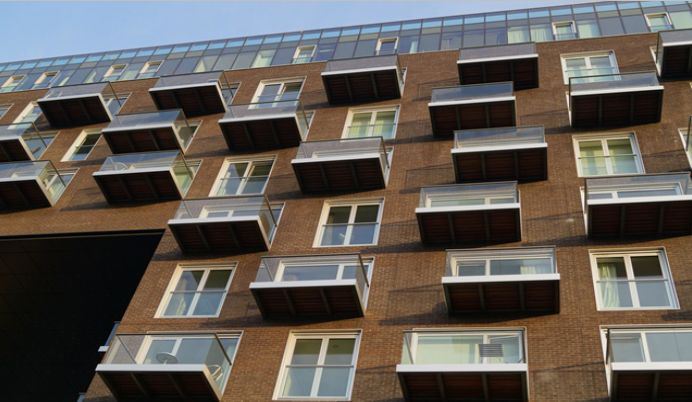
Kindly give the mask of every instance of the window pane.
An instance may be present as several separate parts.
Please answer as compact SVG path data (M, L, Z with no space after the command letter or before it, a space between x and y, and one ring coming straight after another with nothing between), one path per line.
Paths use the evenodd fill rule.
M197 290L202 278L204 271L200 270L186 270L181 273L181 276L177 284L175 289L176 291L189 290Z
M193 315L216 315L219 307L222 302L222 299L225 293L226 292L220 291L213 291L209 292L205 292L200 294Z
M531 36L533 41L538 42L548 41L552 40L552 31L550 25L544 24L546 25L531 25Z
M634 256L636 257L631 257L632 267L635 278L654 277L662 278L663 276L661 269L660 262L658 256Z
M296 340L291 363L292 365L311 364L317 364L322 341L322 339L299 339Z
M214 289L225 289L231 274L231 270L214 270L210 271L205 284L204 287L205 290Z
M671 332L669 333L650 333L646 334L650 358L652 362L673 361L692 361L692 348L689 346L692 345L692 332Z
M631 141L627 138L621 139L611 139L607 140L608 148L611 155L626 155L633 154L633 150L631 145Z
M529 42L530 40L529 30L528 27L508 27L508 43L518 43Z
M175 340L170 339L152 339L150 345L150 346L144 359L143 364L155 364L162 363L166 362L166 359L170 356L175 344Z
M509 336L505 335L501 335L497 336L489 336L489 344L498 344L502 345L502 357L491 357L488 359L489 363L520 363L522 359L520 347L520 342L518 336L514 335Z
M579 142L580 156L583 157L589 157L602 156L604 155L601 143L602 142L597 140L595 141L583 141Z
M613 360L617 362L643 362L644 360L643 348L641 343L640 334L611 334L611 343L613 355Z
M692 28L692 12L688 11L682 11L678 12L672 12L669 14L675 29L685 29Z
M282 280L287 281L318 280L330 280L337 279L338 265L321 265L319 266L286 266L284 269Z
M339 368L332 367L323 369L318 391L318 396L323 397L344 397L347 395L351 368Z
M251 177L246 180L246 184L241 194L258 194L262 193L267 179L266 177Z
M195 293L189 292L183 293L174 293L172 294L164 313L164 316L180 316L187 315L193 299Z
M463 261L457 263L457 276L481 276L485 275L485 261Z
M370 222L377 222L378 211L379 209L379 205L362 205L357 207L355 219L355 223Z
M348 225L346 224L341 224L343 225L327 226L324 228L324 232L322 238L321 245L325 246L334 245L341 245L345 244L346 233Z
M325 360L325 365L350 365L352 361L352 357L356 340L352 338L350 339L330 339L327 348Z
M358 225L354 225L352 229L352 233L351 237L350 244L354 245L359 244L370 244L374 242L374 237L376 226L375 224L360 224Z
M663 280L659 280L657 281L653 281L637 282L636 284L637 294L639 298L639 303L641 307L665 307L672 306L668 296L667 281Z
M340 206L338 207L331 207L329 213L327 220L327 224L333 224L348 223L351 207L349 206Z
M529 274L537 274L550 273L552 270L550 260L545 258L535 258L533 259L528 258L524 259L492 260L490 266L490 275L506 275Z
M478 349L477 345L482 343L482 336L419 336L417 345L416 360L416 364L456 364L479 363Z
M175 355L179 363L188 363L197 364L206 362L207 356L211 347L212 342L216 341L211 338L204 338L200 337L198 338L185 338L181 340L180 345Z
M578 21L577 24L580 39L581 38L587 38L596 37L600 36L600 31L597 24L595 20L588 20L586 21Z
M283 391L283 396L290 397L310 396L312 385L314 378L316 369L309 367L290 367L288 370Z

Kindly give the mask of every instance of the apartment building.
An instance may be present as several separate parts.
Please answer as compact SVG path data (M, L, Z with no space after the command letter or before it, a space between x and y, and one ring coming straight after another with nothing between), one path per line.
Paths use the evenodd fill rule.
M609 401L692 401L692 140L692 2L602 2L317 30L0 64L0 261L3 328L0 352L5 401L166 401Z

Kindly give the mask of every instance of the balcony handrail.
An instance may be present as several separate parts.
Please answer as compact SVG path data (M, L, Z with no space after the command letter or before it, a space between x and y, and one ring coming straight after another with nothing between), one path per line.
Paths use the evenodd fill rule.
M427 198L429 197L426 190L443 189L443 188L458 189L471 188L475 187L480 188L480 187L496 185L500 186L513 187L515 203L520 203L519 192L519 186L517 185L517 181L494 181L492 182L487 182L456 184L444 184L421 187L419 197L419 207L425 207ZM456 192L458 195L459 191Z
M583 79L587 78L591 79L601 77L617 77L639 75L643 75L648 74L657 79L657 72L654 70L646 70L644 71L625 72L621 72L610 74L601 74L593 75L579 76L569 77L568 88L568 92L571 96L572 90L573 85L579 85L593 84L593 82L581 83L575 83L573 84L573 80ZM615 82L620 80L613 80L611 81L599 81L595 83L606 82Z
M270 277L270 282L274 282L276 279L270 269L266 268L263 262L266 259L277 259L283 262L283 260L304 258L306 260L314 260L315 262L319 262L321 258L331 258L338 259L341 257L357 257L360 269L364 279L366 287L369 288L370 286L368 275L365 269L362 256L360 253L355 254L351 253L337 253L335 254L317 254L289 255L271 256L263 257L260 262L260 270L264 265L266 274Z
M270 218L272 221L274 229L279 225L274 215L274 211L266 195L251 195L247 196L227 196L215 197L193 198L186 198L181 201L178 209L184 208L187 213L188 219L199 219L199 214L192 214L188 206L188 204L199 201L210 201L235 200L237 201L245 199L262 199L262 203L269 212ZM261 211L262 207L259 207L258 210ZM178 214L176 211L176 217Z
M100 92L95 92L103 96L106 88L108 88L110 93L117 102L121 109L123 104L117 94L112 84L112 82L108 81L99 81L101 82L87 83L74 84L66 85L51 85L46 92L42 98L38 99L38 101L44 100L59 99L65 95L53 98L48 96L52 90L63 89L73 87L95 86L102 85L103 87Z
M592 182L605 181L622 178L638 178L661 177L667 176L672 177L677 176L681 178L686 176L687 180L683 183L678 181L683 188L681 188L682 194L687 194L691 191L690 186L692 179L689 172L664 172L660 173L640 174L613 175L598 177L588 177L584 178L584 195L586 202L588 202L589 190L588 182Z
M692 115L690 115L688 119L688 123L686 141L685 148L688 152L691 148L690 147L692 144Z
M126 170L115 167L121 165L125 166L127 170L132 169L149 168L153 167L170 168L174 167L177 163L182 162L186 169L192 176L193 172L183 156L179 151L163 150L162 151L142 152L135 152L111 155L107 157L99 171L117 171ZM140 161L127 163L118 160L127 158L129 157L140 157ZM103 170L110 162L112 169ZM148 156L155 160L147 160ZM161 158L156 158L156 155L161 155ZM166 158L166 154L171 156Z
M304 151L301 156L301 147L310 146L309 144L326 143L332 142L333 143L339 143L349 141L366 141L375 140L379 139L378 147L381 148L381 157L384 161L386 169L390 167L387 153L384 138L380 136L375 136L371 137L348 138L332 139L313 140L301 143L298 150L298 154L297 159L309 159L313 156L307 156Z
M21 123L15 123L0 125L0 140L4 139L3 138L2 129L7 126L8 130L13 130L13 126L22 127L26 126L26 130L21 130L16 133L16 137L8 136L8 139L19 138L23 137L29 130L29 128L33 129L31 134L36 135L44 146L44 147L48 147L49 144L42 134L40 129L36 126L35 122L23 122Z
M182 121L186 128L190 129L190 125L188 120L185 115L183 110L178 108L178 109L153 110L137 111L126 113L119 113L112 117L117 120L119 124L125 125L129 122L122 122L120 118L127 118L132 116L153 115L166 115L170 114L172 117L175 113L178 116L170 123L176 126L177 121ZM106 130L111 127L109 125L103 129ZM162 124L167 124L169 123L164 121ZM155 121L152 125L156 124ZM134 127L136 128L136 124Z
M536 42L531 42L500 44L486 45L481 47L467 48L459 49L458 61L464 61L468 60L472 61L478 58L463 58L464 53L473 53L477 51L482 51L488 49L491 54L492 50L498 48L520 48L524 47L528 49L532 50L532 53L522 53L513 55L499 56L489 56L492 57L503 57L520 56L528 54L536 54Z
M485 248L487 249L446 249L446 260L445 277L460 277L456 268L453 263L463 261L463 259L489 261L498 260L502 261L511 258L521 259L550 258L551 262L551 270L550 274L557 274L558 270L556 254L556 246L552 245L544 246L501 247ZM492 275L484 273L482 277L499 276L504 275ZM518 274L521 275L533 275L531 274Z
M523 143L545 143L544 125L528 125L524 126L512 126L474 129L454 130L454 149L472 148L482 146L482 142L490 142L485 146L495 146L498 142L503 144L512 143L520 144ZM522 132L529 132L534 129L539 130L540 134L538 132L533 136L536 138L519 138L516 136ZM472 134L473 133L479 133L478 138L474 139L462 139L463 136ZM499 138L483 139L483 137L488 137L494 135L499 136L506 133L506 138ZM463 145L464 142L471 142L473 145ZM528 134L524 137L530 137Z

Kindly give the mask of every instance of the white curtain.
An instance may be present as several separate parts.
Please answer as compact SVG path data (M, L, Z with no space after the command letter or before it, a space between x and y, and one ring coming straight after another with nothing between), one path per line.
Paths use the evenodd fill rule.
M601 299L604 307L610 308L621 307L621 298L619 284L616 280L617 276L616 272L617 268L615 264L609 263L598 263L598 270L600 280L599 284L601 295Z

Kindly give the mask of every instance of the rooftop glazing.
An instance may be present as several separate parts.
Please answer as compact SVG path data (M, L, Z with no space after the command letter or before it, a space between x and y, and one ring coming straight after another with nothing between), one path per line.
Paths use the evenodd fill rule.
M0 92L6 92L94 82L139 79L186 73L251 68L397 53L401 54L489 46L510 43L538 42L652 32L663 30L692 28L692 1L672 1L614 2L602 2L425 19L257 36L114 51L0 64ZM42 74L51 72L48 78Z

